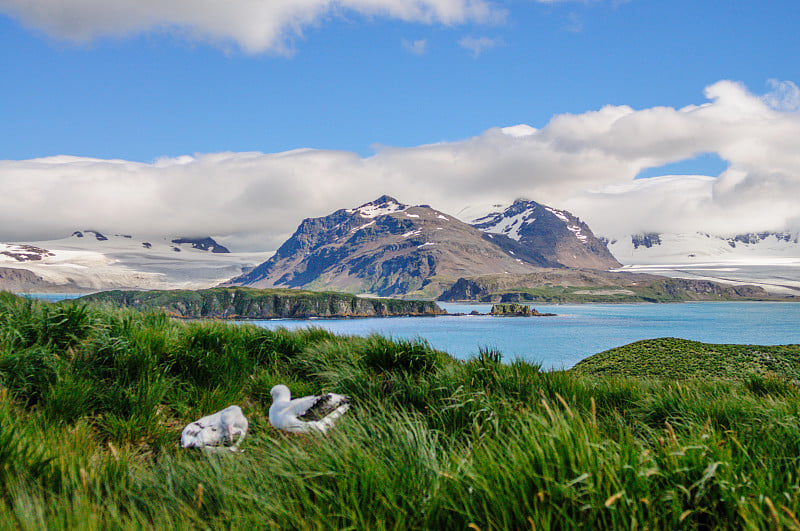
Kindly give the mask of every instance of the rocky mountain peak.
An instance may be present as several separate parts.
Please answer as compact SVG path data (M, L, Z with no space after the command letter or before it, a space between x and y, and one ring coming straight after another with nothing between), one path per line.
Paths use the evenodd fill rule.
M220 244L210 237L189 238L185 237L175 239L171 240L172 243L180 245L181 244L189 244L194 249L209 251L213 253L230 253L229 249Z
M471 225L482 231L495 236L494 241L500 245L510 249L521 245L527 252L533 252L553 263L568 267L596 269L608 269L621 266L611 254L605 244L595 236L586 224L566 210L560 210L525 199L518 199L505 209L491 213L473 221Z
M337 210L328 216L304 219L292 237L284 243L270 259L248 273L231 280L228 284L258 287L322 288L386 296L411 295L418 296L435 296L460 276L523 274L542 268L578 267L604 269L619 266L602 243L596 239L587 226L569 213L526 200L518 200L506 209L489 215L470 225L426 205L409 206L390 196L382 197L355 208Z
M384 195L374 201L365 204L355 209L348 209L344 211L349 214L356 214L363 218L372 219L380 216L404 211L410 207L403 204L388 195Z
M248 273L231 280L231 284L258 287L323 287L359 293L367 292L383 296L394 296L423 291L430 295L438 294L439 289L431 286L441 279L453 279L478 272L482 274L527 273L533 266L526 259L502 250L485 234L453 217L425 205L417 206L406 205L389 196L383 197L355 208L339 210L325 217L305 219L293 236L282 245L271 259Z
M94 230L85 230L81 231L77 231L73 232L72 236L76 238L80 238L92 236L98 241L106 241L109 239L98 231Z

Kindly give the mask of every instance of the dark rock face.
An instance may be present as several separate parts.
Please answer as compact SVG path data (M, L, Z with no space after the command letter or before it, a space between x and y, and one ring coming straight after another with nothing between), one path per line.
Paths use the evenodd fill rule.
M741 234L727 240L729 245L733 248L735 248L737 243L748 245L749 244L757 244L770 237L774 237L777 241L791 242L798 243L798 238L789 233L760 232L760 233Z
M82 238L87 235L91 234L95 237L97 241L107 241L108 239L106 236L97 231L93 230L85 230L83 231L77 231L73 232L72 236L78 238Z
M107 241L108 239L106 236L97 231L91 230L87 230L82 232L94 235L97 241ZM80 231L73 233L73 235L79 237L83 237L84 233L83 235Z
M605 243L596 237L585 223L567 211L559 210L534 202L520 199L503 211L494 213L474 221L473 226L485 232L498 245L511 254L540 267L562 267L596 269L604 270L618 267L621 265L608 250Z
M440 295L439 300L446 301L474 301L481 300L481 297L488 292L486 286L482 285L474 279L459 278L454 284Z
M642 233L644 234L632 235L632 242L634 246L634 249L638 249L641 246L648 248L661 244L660 234L656 233Z
M39 261L47 257L56 256L52 252L35 246L24 244L13 245L0 253L0 255L8 256L19 262L35 261Z
M180 245L181 244L190 244L192 248L206 251L210 251L213 253L229 253L230 251L225 247L221 245L211 238L210 237L198 238L189 238L181 237L183 238L173 239L172 243ZM175 248L176 252L181 249Z

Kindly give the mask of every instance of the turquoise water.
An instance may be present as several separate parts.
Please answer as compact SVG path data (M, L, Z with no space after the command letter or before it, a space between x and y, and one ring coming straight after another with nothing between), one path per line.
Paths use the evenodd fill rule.
M465 359L477 353L480 346L498 348L507 362L517 358L541 363L544 369L569 368L582 359L596 353L639 340L660 337L676 337L712 343L766 344L800 344L800 304L763 302L733 302L713 303L701 302L676 304L574 305L535 305L539 311L557 313L555 317L528 318L476 316L411 317L360 319L254 321L257 325L272 329L282 327L293 329L312 325L324 328L338 334L363 335L378 333L397 338L425 338L436 348L448 352L459 359ZM451 312L489 311L491 305L470 305L441 303L442 307Z
M34 299L42 300L48 302L57 302L63 300L65 300L77 298L85 294L77 293L17 293L18 296Z

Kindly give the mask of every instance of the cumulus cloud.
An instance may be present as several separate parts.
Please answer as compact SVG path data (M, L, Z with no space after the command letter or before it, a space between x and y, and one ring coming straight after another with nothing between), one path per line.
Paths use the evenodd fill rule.
M540 129L522 125L490 129L470 139L404 148L384 147L368 158L349 152L306 149L277 153L223 153L188 156L146 163L66 157L0 162L0 241L19 241L62 237L77 229L91 228L142 235L212 235L240 243L240 250L274 250L305 217L322 216L340 208L353 207L388 193L409 204L428 204L454 215L468 205L506 203L522 196L572 211L587 221L596 233L612 236L644 231L733 234L766 230L800 230L800 153L795 144L800 135L800 113L783 110L785 84L772 85L773 93L757 96L738 83L721 81L705 89L708 101L679 109L662 106L638 110L625 106L607 106L595 111L557 116ZM641 170L689 159L703 153L715 153L729 165L719 176L666 176L636 179Z
M484 52L489 49L503 45L503 40L500 38L491 38L484 36L477 37L473 36L468 36L459 40L458 43L461 47L466 49L472 52L473 57L476 58Z
M271 0L267 1L237 0L217 1L209 0L0 0L0 11L18 18L26 25L38 29L55 38L84 42L106 36L120 36L154 29L179 31L190 38L215 42L235 42L244 50L251 53L269 51L284 53L290 51L292 38L301 34L303 28L318 22L330 14L351 12L371 16L383 16L410 22L457 24L469 21L490 22L501 20L505 16L504 11L483 0L367 0Z

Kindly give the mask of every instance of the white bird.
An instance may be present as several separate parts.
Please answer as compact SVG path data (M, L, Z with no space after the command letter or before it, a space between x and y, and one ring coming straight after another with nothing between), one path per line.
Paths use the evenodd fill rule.
M291 399L291 393L288 387L284 385L277 385L272 388L270 393L273 399L269 412L270 423L276 428L281 430L298 433L318 432L323 434L333 425L335 421L349 409L349 398L343 395L328 393Z
M240 407L232 405L216 413L204 417L186 426L181 434L181 447L186 448L190 447L207 448L223 444L227 441L231 445L230 450L235 453L246 436L249 424ZM238 434L238 438L234 444L234 438Z

